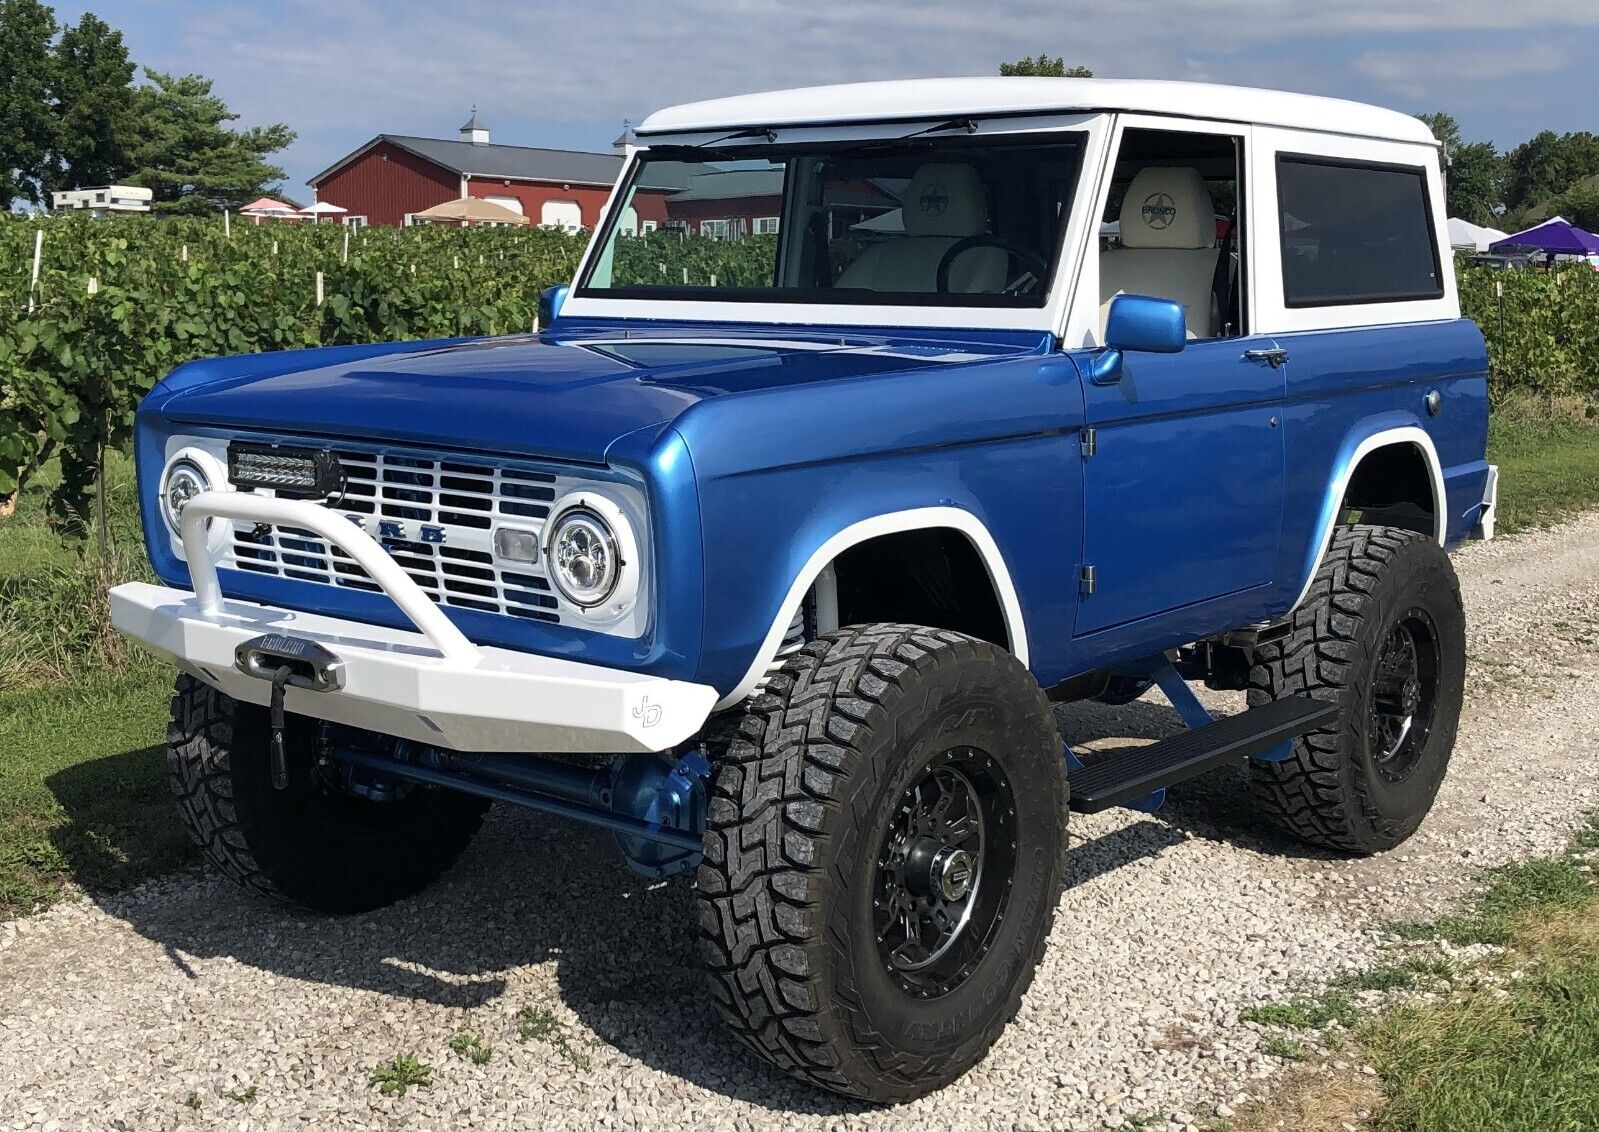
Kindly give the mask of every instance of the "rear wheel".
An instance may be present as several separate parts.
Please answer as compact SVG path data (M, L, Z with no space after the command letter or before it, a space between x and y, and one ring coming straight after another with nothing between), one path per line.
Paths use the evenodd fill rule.
M1393 848L1415 832L1434 801L1452 753L1462 701L1465 664L1464 614L1458 582L1449 558L1433 538L1406 529L1361 525L1338 529L1287 637L1259 647L1250 676L1249 705L1304 693L1341 705L1337 723L1296 739L1288 761L1252 764L1253 793L1258 807L1271 821L1308 842L1347 853L1368 854Z
M271 783L267 709L239 702L187 674L178 677L168 738L170 780L187 836L224 875L255 892L325 913L356 913L380 907L421 891L452 865L478 829L489 803L461 792L418 788L387 802L352 796L323 781L313 768L316 723L303 717L289 716L285 737L289 776L288 788L276 790Z
M733 1032L771 1063L806 1081L877 1102L905 1102L954 1081L984 1055L1017 1009L1045 945L1060 892L1065 796L1060 742L1047 701L1025 668L1001 648L953 632L896 625L869 625L840 630L805 645L751 702L723 721L713 743L714 771L704 857L697 880L701 949L716 1000Z

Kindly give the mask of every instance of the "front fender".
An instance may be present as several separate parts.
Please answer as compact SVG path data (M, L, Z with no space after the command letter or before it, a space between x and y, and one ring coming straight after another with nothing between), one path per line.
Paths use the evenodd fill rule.
M982 553L1011 626L1012 645L1042 681L1067 668L1076 596L1075 574L1081 551L1081 471L1077 432L1083 411L1075 371L1063 356L1037 356L771 391L701 402L675 423L686 440L699 484L704 552L704 646L696 679L716 687L727 703L758 680L805 592L836 551L865 537L918 526L954 528Z

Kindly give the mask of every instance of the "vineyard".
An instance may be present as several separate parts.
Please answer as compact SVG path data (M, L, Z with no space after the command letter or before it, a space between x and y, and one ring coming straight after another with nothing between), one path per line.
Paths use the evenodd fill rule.
M228 232L220 219L92 221L78 216L0 220L0 501L52 454L63 463L54 508L62 517L82 516L105 449L125 443L137 401L159 377L187 360L214 355L391 340L511 333L533 329L540 290L572 277L585 237L548 229L430 228L351 230L335 225L233 225ZM1495 394L1599 397L1599 274L1585 268L1548 273L1498 273L1476 268L1461 273L1462 304L1489 338ZM660 232L622 243L615 263L617 281L755 283L769 271L775 248L769 236L730 243ZM43 232L38 278L33 280L35 241Z

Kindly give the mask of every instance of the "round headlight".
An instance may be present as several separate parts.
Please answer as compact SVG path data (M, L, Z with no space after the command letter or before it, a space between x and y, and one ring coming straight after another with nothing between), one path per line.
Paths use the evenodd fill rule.
M546 553L548 568L559 590L572 603L584 609L595 607L606 601L615 590L624 565L612 527L595 511L580 504L561 513L552 526Z
M184 507L190 499L210 489L211 485L205 473L197 463L187 458L180 458L172 463L165 472L160 491L160 504L163 516L172 533L181 537L181 517Z

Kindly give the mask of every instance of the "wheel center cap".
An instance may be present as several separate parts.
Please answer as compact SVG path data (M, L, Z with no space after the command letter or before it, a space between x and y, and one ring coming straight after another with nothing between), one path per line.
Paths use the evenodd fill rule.
M970 892L975 875L974 860L965 850L946 848L935 858L933 871L939 893L948 901L960 901Z
M1421 699L1420 685L1418 680L1414 678L1406 679L1403 690L1402 697L1405 713L1409 715L1414 715L1419 707Z

